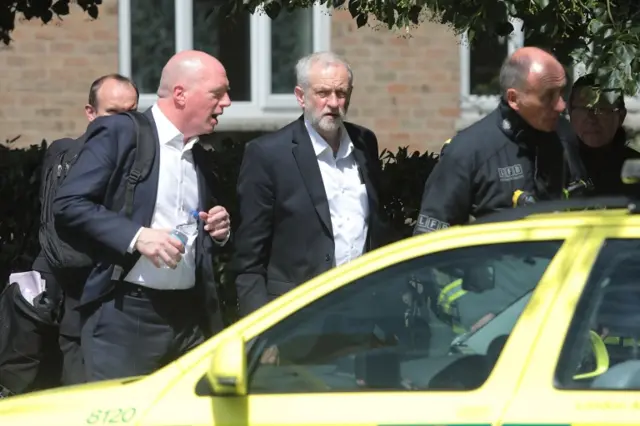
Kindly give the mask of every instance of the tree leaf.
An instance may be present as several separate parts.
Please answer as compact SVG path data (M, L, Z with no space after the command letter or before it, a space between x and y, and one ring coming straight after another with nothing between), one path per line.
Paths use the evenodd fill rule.
M87 12L92 19L97 19L98 17L99 11L98 13L98 8L94 3L87 8Z
M69 6L69 0L58 0L57 2L52 5L51 10L57 15L68 15L70 11Z
M506 21L498 24L495 30L495 34L499 36L509 36L514 30L513 24L510 22Z
M410 9L408 13L408 17L411 22L416 25L420 24L419 23L419 19L422 8L418 6L414 5Z
M40 17L43 23L47 24L53 17L53 13L50 9L46 9L41 13L41 17Z
M605 26L603 22L599 20L596 19L592 19L589 23L587 28L589 29L587 30L593 34L598 34Z
M618 69L612 69L610 72L605 85L603 88L608 89L620 89L624 87L623 80L621 73Z
M468 46L469 47L471 46L475 37L475 30L471 28L468 29L466 33Z
M365 26L368 20L368 15L363 13L356 17L356 23L358 28Z
M348 7L348 9L352 17L355 18L360 14L360 0L349 0Z
M268 3L264 6L264 10L268 17L273 20L277 18L282 8L280 2L276 0L273 0Z

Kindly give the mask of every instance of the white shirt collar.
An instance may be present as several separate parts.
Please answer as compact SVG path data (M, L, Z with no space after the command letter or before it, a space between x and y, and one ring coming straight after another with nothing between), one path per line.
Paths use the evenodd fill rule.
M307 120L304 120L305 127L310 137L316 157L318 157L327 150L331 150L330 146L327 142L313 127ZM348 157L353 152L354 146L346 129L343 124L340 129L341 139L337 154L335 155L336 160Z
M167 144L178 141L183 145L184 149L191 149L195 143L200 139L197 136L190 138L186 144L183 144L184 136L166 116L160 109L156 103L152 107L152 113L156 126L160 144Z

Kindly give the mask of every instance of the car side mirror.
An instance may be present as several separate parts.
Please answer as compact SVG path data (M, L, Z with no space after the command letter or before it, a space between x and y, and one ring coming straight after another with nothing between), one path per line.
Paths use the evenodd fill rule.
M245 341L239 336L235 335L221 342L219 346L215 348L207 376L213 394L217 396L243 396L247 394L247 384L248 380L247 369L247 363L245 351Z
M494 267L483 263L471 266L465 268L462 280L462 289L468 291L479 293L493 289L495 285L495 274Z
M592 361L587 369L592 371L581 372L573 377L574 380L581 380L596 377L606 372L609 368L610 362L608 352L605 343L596 331L590 330L590 353Z

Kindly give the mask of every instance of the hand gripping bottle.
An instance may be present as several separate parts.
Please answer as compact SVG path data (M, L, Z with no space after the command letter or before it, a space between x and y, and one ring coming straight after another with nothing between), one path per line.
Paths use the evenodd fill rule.
M199 216L197 210L191 210L185 223L183 223L175 227L175 228L171 233L171 235L181 241L183 245L187 244L189 237L197 234L198 220Z
M170 235L175 238L182 242L185 247L188 244L189 238L196 235L198 231L198 222L199 214L197 210L191 210L186 221L182 224L178 225L171 231ZM163 268L169 268L169 266L163 263Z

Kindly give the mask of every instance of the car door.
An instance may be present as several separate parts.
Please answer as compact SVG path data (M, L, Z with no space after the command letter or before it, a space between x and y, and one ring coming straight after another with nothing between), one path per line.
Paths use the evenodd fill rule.
M573 267L556 300L539 339L532 352L532 361L524 374L516 395L505 416L505 424L608 424L612 425L637 424L640 413L640 365L637 342L640 335L640 227L634 224L623 226L600 227L594 229L590 239L577 254ZM575 380L574 372L588 359L588 335L591 329L598 333L606 345L609 367L603 374L587 380Z
M524 369L537 332L574 256L580 247L581 228L539 228L523 223L509 226L469 227L463 232L442 231L442 235L419 237L376 251L351 264L338 268L283 296L224 331L180 361L186 375L159 398L142 424L191 425L276 425L487 424L498 424ZM247 395L215 396L205 384L215 354L222 353L226 342L239 338L246 342ZM480 330L496 330L492 333L455 335L447 317L437 308L438 290L461 278L468 294L480 294L472 322L491 314L499 327L490 327L492 319ZM464 345L468 336L473 346Z

